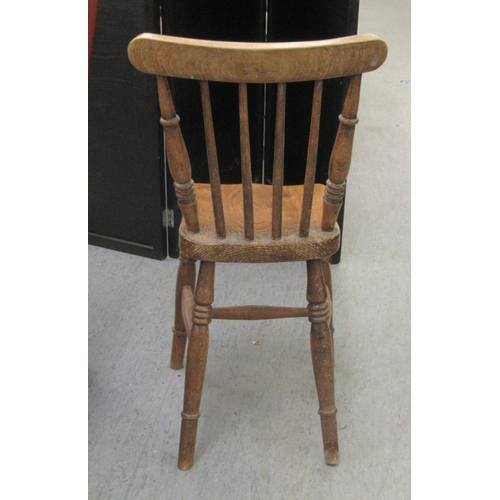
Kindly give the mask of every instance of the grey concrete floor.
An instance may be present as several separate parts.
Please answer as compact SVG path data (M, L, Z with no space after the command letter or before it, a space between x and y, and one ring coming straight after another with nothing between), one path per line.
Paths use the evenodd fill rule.
M213 321L194 469L186 473L176 467L185 370L173 371L168 367L177 261L172 259L161 262L89 246L89 499L121 499L405 499L410 498L410 97L410 1L361 1L359 31L376 33L389 43L389 57L382 68L363 77L362 96L347 198L341 264L332 267L336 360L336 383L341 461L335 468L324 465L318 409L309 349L309 325L306 319L247 322ZM216 305L251 303L305 305L305 265L297 262L278 265L219 265L216 270Z

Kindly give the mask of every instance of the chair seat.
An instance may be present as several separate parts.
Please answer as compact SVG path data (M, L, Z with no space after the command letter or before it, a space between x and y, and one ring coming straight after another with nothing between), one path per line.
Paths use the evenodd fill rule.
M303 186L283 186L282 236L279 240L271 237L272 185L253 184L254 220L255 239L250 241L244 238L243 198L241 184L233 185L225 184L221 185L226 227L226 238L216 237L215 225L212 204L210 184L195 184L198 206L200 233L189 232L183 220L180 227L180 240L181 252L184 257L199 260L218 262L244 262L255 263L301 261L327 258L338 250L340 243L340 231L337 224L332 232L321 231L321 222L324 190L326 186L319 184L314 185L314 191L309 236L299 237L299 223L302 204Z

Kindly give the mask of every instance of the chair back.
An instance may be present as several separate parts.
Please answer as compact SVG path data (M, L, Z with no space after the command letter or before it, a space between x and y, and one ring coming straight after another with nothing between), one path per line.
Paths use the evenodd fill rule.
M350 81L339 122L339 126L330 159L323 201L322 230L328 232L333 231L344 196L346 178L350 167L354 129L356 123L362 73L373 71L382 65L387 55L387 45L372 33L328 40L303 42L265 43L226 42L191 39L146 33L137 37L129 43L128 53L130 61L139 71L157 76L158 93L169 167L173 178L178 201L188 230L194 233L200 232L197 201L189 157L182 135L167 77L199 80L216 233L219 238L226 238L226 229L215 134L213 124L209 81L238 84L244 229L244 238L254 240L254 222L247 85L252 84L277 84L277 92L273 171L271 237L279 240L282 236L282 213L285 137L286 85L291 82L314 81L314 87L301 213L298 233L300 237L308 237L313 198L320 125L323 80L350 76Z

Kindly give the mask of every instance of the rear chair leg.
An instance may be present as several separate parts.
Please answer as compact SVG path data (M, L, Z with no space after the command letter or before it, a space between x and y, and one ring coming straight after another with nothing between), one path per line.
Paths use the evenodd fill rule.
M185 385L184 406L182 414L182 421L178 465L180 470L188 470L193 466L200 405L206 366L209 336L209 330L208 325L211 320L211 305L214 299L214 282L215 262L201 261L194 299L193 316L193 328L190 334L188 346Z
M311 325L311 350L313 366L320 408L318 412L320 416L324 449L325 462L330 465L338 463L339 457L336 415L337 411L334 396L334 365L332 340L329 323L330 317L327 290L324 275L324 263L320 260L309 260L307 264L307 276L308 280L307 291L309 318Z
M181 254L177 277L175 301L175 320L173 330L173 334L171 356L170 365L172 369L179 369L183 367L184 358L187 336L182 314L182 291L184 286L189 285L194 290L196 275L195 259L185 258Z
M334 330L333 326L332 303L333 298L332 291L332 282L330 265L329 261L329 257L323 261L323 273L324 279L329 295L329 300L328 298L329 306L329 326L331 331L332 341L333 343L333 336ZM333 345L332 348L333 350Z

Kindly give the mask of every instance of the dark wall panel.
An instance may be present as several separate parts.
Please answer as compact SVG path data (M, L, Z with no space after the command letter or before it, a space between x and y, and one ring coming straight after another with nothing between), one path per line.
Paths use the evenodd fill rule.
M162 221L162 212L165 206L164 187L165 183L159 124L159 113L154 79L135 70L127 59L127 46L131 39L144 31L159 32L159 4L152 0L138 2L134 0L99 0L89 77L89 242L93 244L159 259L166 257L166 236Z

